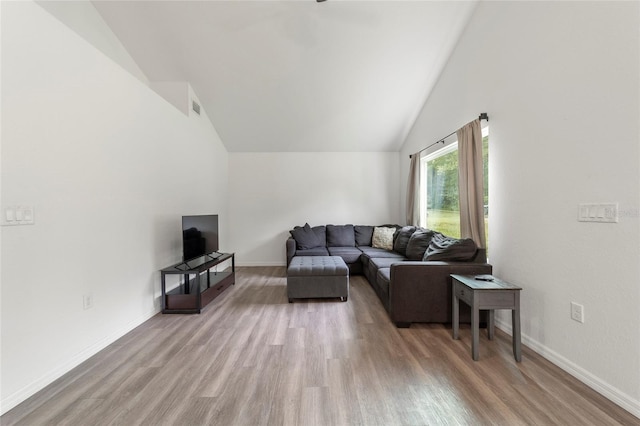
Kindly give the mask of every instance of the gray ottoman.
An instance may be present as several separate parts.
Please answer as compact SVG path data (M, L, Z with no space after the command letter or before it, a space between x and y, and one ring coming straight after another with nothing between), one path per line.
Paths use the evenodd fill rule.
M349 289L349 271L347 265L341 257L337 256L294 256L287 270L287 291L288 299L290 303L297 298L341 298L342 301L347 301Z

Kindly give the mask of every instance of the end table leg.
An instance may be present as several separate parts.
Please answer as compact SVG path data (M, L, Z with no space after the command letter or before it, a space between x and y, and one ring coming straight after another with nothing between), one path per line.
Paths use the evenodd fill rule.
M471 323L472 331L472 357L475 362L479 359L479 310L476 303L475 296L474 294L474 302L472 306L472 325Z
M490 309L488 315L488 319L487 330L488 338L489 340L493 340L494 336L495 322L495 311L494 309Z
M452 297L452 323L453 335L453 339L457 340L459 338L458 334L459 330L459 300L456 296L455 290Z
M521 362L521 335L520 324L519 303L512 311L512 332L513 334L512 338L513 344L513 351L516 362Z

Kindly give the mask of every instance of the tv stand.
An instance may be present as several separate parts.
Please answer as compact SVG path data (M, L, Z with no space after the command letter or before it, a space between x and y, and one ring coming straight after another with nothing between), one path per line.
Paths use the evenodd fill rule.
M192 313L200 313L203 308L231 285L235 285L235 260L234 253L224 253L214 252L175 264L161 270L162 294L162 312L183 314ZM166 290L166 275L183 275L183 280L177 287L169 291ZM231 260L231 270L210 272L210 269L228 260ZM204 272L206 279L202 277Z

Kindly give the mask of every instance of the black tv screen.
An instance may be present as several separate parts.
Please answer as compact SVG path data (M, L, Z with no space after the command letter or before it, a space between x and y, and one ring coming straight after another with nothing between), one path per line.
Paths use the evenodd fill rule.
M218 243L218 215L197 215L193 216L182 216L183 247L183 260L186 261L203 255L217 252L219 248Z

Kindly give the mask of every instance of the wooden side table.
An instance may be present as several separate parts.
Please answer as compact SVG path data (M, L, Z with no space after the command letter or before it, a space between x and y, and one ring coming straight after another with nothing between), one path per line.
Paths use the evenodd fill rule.
M478 361L479 333L479 310L489 310L489 320L487 329L489 341L493 339L495 322L494 315L494 309L512 309L512 337L513 353L516 361L521 362L520 298L520 292L522 288L515 286L494 277L492 281L484 281L475 279L473 275L459 275L451 274L453 289L452 293L453 323L453 339L458 339L459 323L459 301L461 300L471 307L472 318L471 322L472 336L472 357L474 361Z

